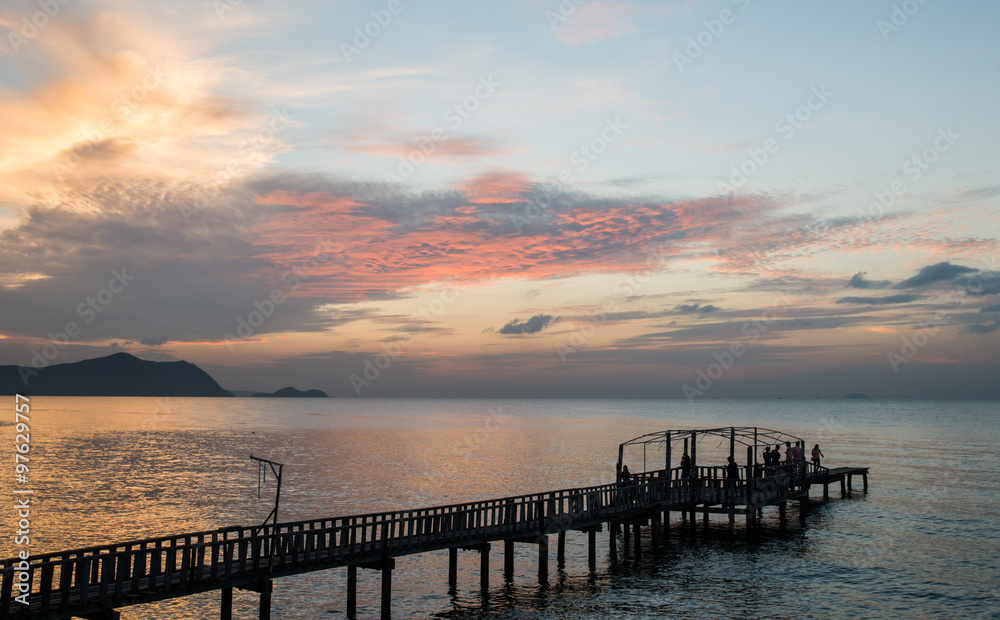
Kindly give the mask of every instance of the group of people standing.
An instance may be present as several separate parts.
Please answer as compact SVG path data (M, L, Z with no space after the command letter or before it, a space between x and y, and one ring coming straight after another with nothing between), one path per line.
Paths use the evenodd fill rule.
M792 463L804 460L804 449L803 442L797 442L793 445L789 442L785 442L785 458L782 460L780 449L780 444L774 446L773 451L769 446L765 446L762 456L764 467L776 466L782 463ZM815 444L811 452L811 460L814 465L819 466L823 455L820 449L819 444Z

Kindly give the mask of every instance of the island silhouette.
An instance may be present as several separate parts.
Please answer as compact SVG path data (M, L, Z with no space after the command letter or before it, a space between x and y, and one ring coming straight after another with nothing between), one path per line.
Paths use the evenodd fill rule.
M25 394L35 396L122 396L233 397L232 393L224 389L206 372L194 364L184 361L161 362L142 360L128 353L122 352L98 358L37 368L28 366L0 365L0 395Z

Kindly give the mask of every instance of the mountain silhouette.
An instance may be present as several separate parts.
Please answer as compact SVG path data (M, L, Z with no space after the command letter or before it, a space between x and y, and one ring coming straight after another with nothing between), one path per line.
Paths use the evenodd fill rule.
M299 390L293 387L286 387L271 393L256 393L251 395L254 397L290 397L313 398L329 398L326 393L317 389L312 389L304 391Z
M232 397L231 393L225 390L200 367L185 361L159 362L142 360L130 354L122 352L99 358L50 366L39 369L12 365L0 366L0 395L22 394L30 396L165 396L188 397Z

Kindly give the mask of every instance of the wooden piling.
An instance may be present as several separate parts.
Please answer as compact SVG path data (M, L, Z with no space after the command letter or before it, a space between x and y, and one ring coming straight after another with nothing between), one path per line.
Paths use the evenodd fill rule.
M232 620L233 602L233 588L231 587L221 588L221 591L220 620Z
M489 556L491 548L491 543L485 543L480 546L480 587L482 592L488 592L489 588Z
M514 540L510 539L506 539L504 542L504 577L505 581L509 582L513 580L514 566Z
M633 526L634 546L634 552L637 559L641 556L640 532L640 524L636 522Z
M382 566L381 593L381 611L380 616L381 620L391 620L391 599L392 577L392 572L394 561L384 561Z
M596 529L588 529L588 563L589 571L592 573L596 571Z
M560 531L557 536L557 567L560 569L564 568L565 564L565 555L566 531Z
M347 599L346 603L347 611L347 617L353 620L357 615L357 565L349 565L347 568Z
M270 620L271 612L271 605L273 581L269 579L263 581L260 585L259 616L259 620Z
M449 549L449 556L448 579L449 587L453 589L457 587L457 556L458 548L453 547Z
M538 580L541 585L547 585L548 579L548 572L549 568L548 563L548 536L544 535L539 537L538 546Z

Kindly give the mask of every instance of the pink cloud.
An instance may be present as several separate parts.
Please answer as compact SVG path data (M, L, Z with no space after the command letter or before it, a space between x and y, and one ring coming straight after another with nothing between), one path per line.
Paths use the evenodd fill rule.
M333 239L341 246L343 259L323 264L297 293L343 300L362 300L374 292L398 291L446 280L467 283L509 278L545 279L589 272L632 272L658 268L665 262L724 242L740 224L770 207L753 198L702 199L675 203L646 202L639 204L621 200L562 196L549 209L535 214L521 230L515 224L517 216L523 218L541 189L522 174L496 173L474 179L460 187L460 196L449 195L422 207L400 200L389 205L384 198L368 198L319 192L300 194L290 190L274 191L258 197L259 204L280 205L287 208L254 230L256 244L270 249L263 257L279 265L291 265L308 260L318 240Z
M567 45L576 45L617 39L632 34L636 31L636 19L646 9L632 4L610 1L593 1L582 4L561 23L550 16L554 27L556 40ZM554 14L564 17L561 13L554 12Z

